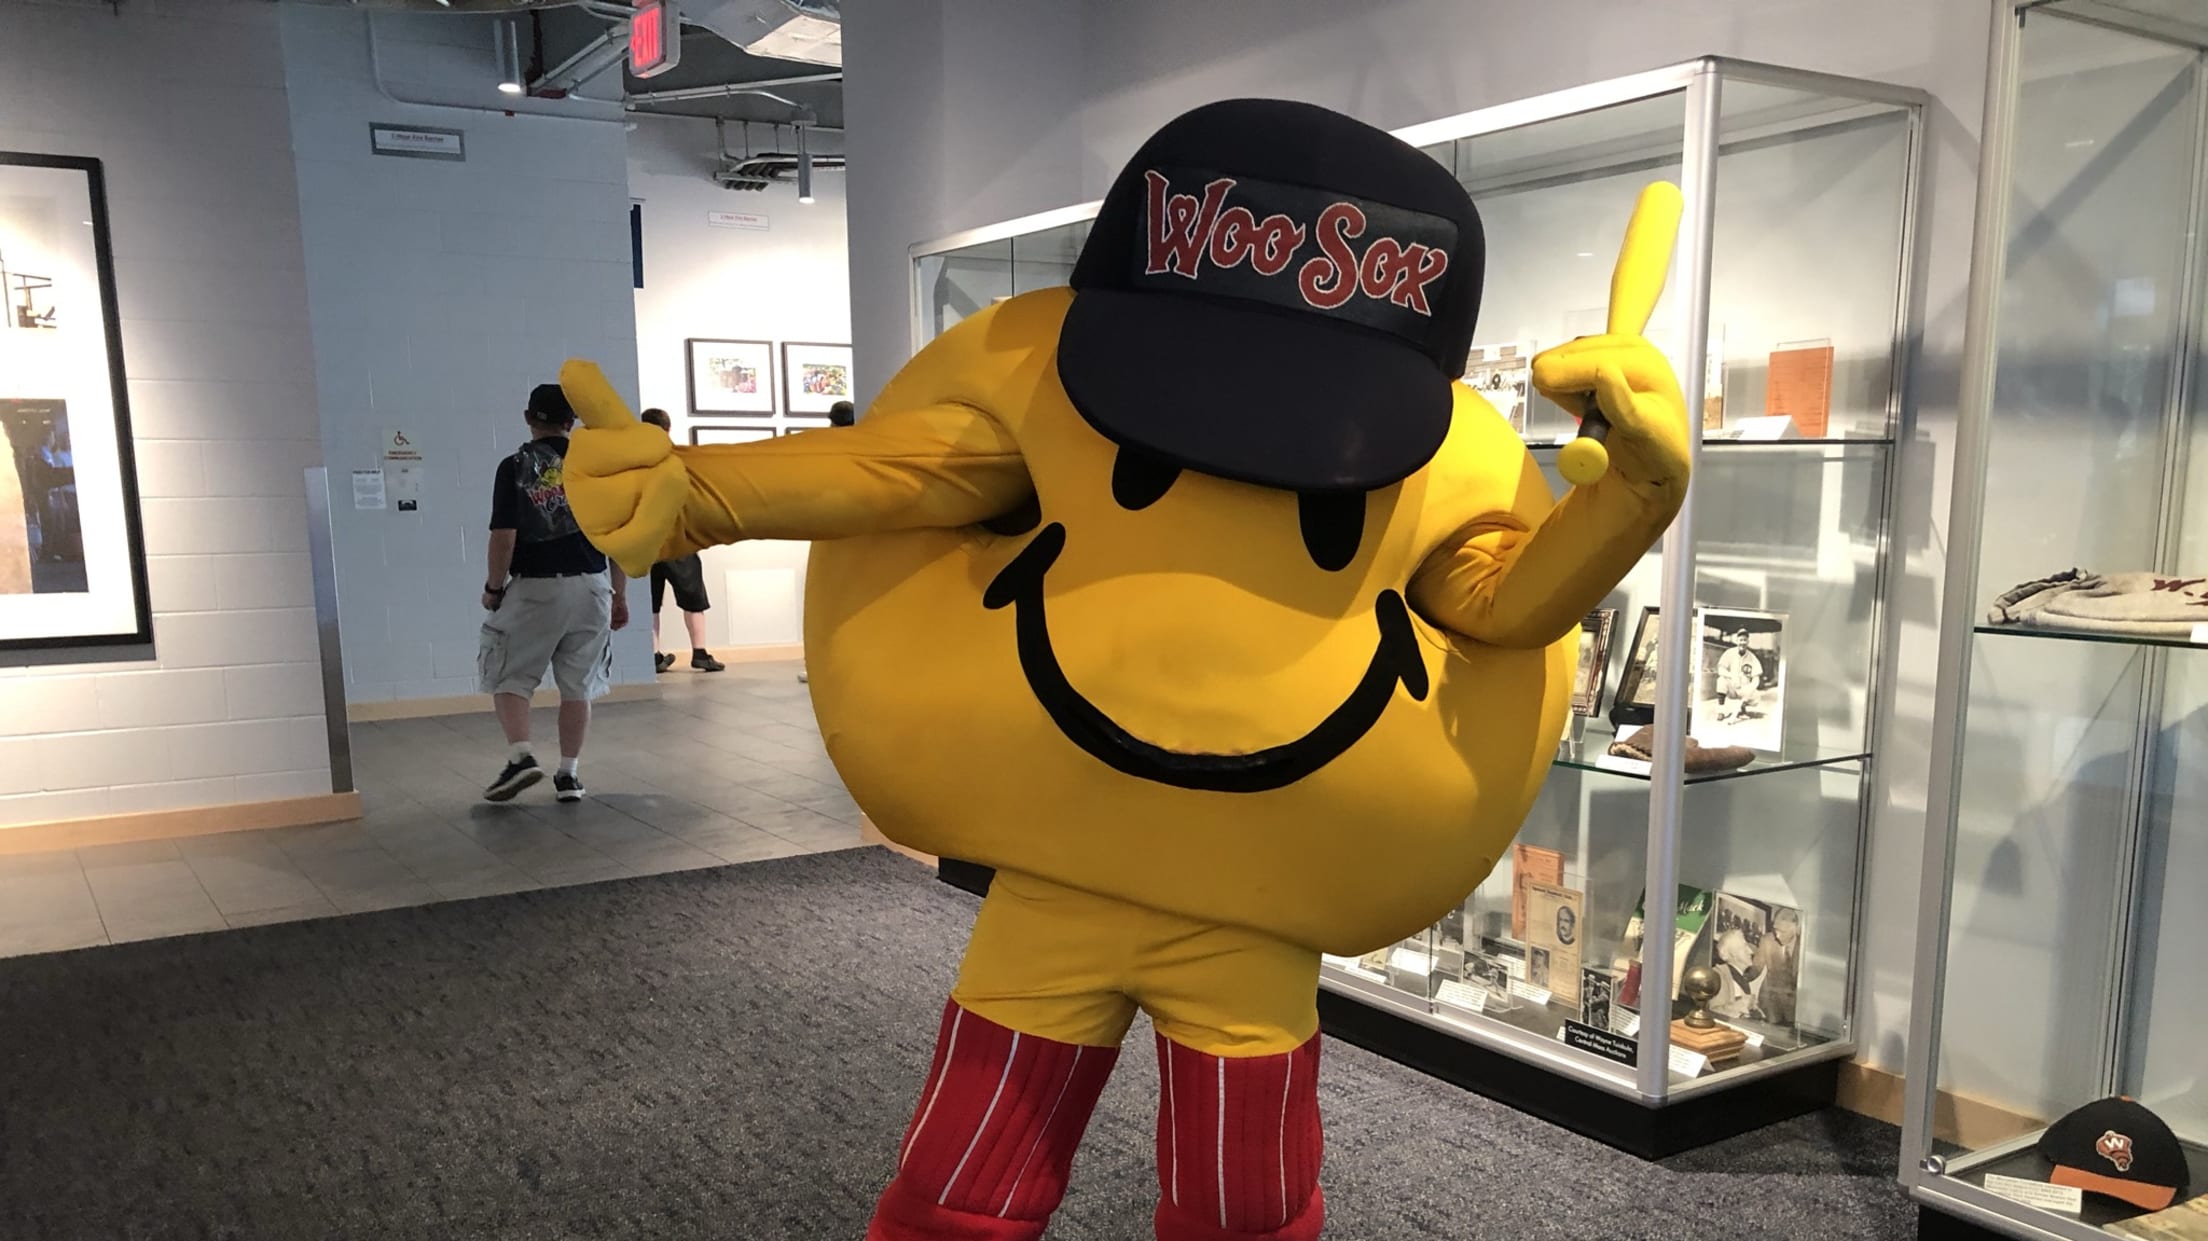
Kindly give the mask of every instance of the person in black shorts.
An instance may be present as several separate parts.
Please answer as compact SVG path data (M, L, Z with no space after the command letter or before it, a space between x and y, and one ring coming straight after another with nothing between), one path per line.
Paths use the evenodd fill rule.
M721 672L726 668L704 646L704 614L710 607L700 555L693 553L679 559L655 563L651 570L651 591L656 672L664 673L673 668L678 656L659 650L660 630L659 620L666 590L671 586L692 647L691 668L705 672ZM641 420L671 431L671 418L664 409L650 408L639 414Z

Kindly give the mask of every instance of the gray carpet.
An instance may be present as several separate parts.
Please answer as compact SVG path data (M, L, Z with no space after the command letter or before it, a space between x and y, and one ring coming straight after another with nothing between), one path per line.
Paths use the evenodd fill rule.
M880 849L863 850L0 962L0 1239L734 1238L859 1240L925 1069L936 1019L975 902ZM1911 1234L1912 1211L1892 1184L1895 1131L1842 1113L1811 1117L1652 1166L1337 1043L1324 1052L1332 1239L1893 1239ZM1156 1079L1147 1033L1139 1029L1101 1106L1052 1239L1122 1241L1148 1236Z

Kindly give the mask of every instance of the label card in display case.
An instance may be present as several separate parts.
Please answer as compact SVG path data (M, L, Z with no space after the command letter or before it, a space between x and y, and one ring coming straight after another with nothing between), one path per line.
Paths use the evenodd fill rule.
M102 165L95 159L0 152L0 650L98 646L145 646L153 641Z
M1567 1019L1559 1032L1559 1039L1567 1046L1586 1051L1617 1063L1630 1066L1637 1063L1638 1045L1630 1038L1611 1031Z
M1455 980L1447 980L1440 984L1435 999L1437 1003L1475 1013L1485 1012L1489 993L1484 987Z
M2076 1215L2083 1211L2082 1190L2076 1187L2055 1185L2050 1183L1989 1173L1984 1179L1984 1188L1993 1194L2039 1209Z
M1674 1045L1669 1050L1669 1066L1671 1071L1689 1078L1699 1077L1707 1069L1709 1062L1705 1055Z

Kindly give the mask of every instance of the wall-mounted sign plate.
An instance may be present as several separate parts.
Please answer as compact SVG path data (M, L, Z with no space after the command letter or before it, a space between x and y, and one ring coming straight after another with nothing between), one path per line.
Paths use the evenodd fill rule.
M460 161L465 161L464 132L456 129L370 123L372 151L378 155Z

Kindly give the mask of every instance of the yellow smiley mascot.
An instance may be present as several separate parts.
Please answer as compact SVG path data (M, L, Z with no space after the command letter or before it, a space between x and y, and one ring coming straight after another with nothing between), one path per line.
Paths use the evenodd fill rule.
M1643 555L1677 510L1688 479L1685 409L1673 376L1636 323L1541 354L1534 383L1576 411L1590 395L1610 428L1607 471L1557 502L1516 433L1459 375L1479 308L1485 243L1473 202L1443 166L1380 130L1310 105L1241 99L1197 108L1151 137L1111 188L1068 287L1029 292L968 319L918 353L855 426L740 446L675 449L660 429L636 423L593 366L570 362L561 378L584 424L567 457L569 499L586 534L627 569L747 537L815 540L805 623L812 693L826 746L859 803L892 840L995 867L925 1085L868 1235L876 1241L1033 1241L1059 1202L1077 1144L1137 1009L1152 1018L1162 1067L1155 1230L1160 1241L1301 1241L1321 1234L1316 978L1322 953L1359 954L1429 925L1484 878L1520 824L1550 765L1567 713L1578 623ZM1669 236L1620 262L1661 284Z

